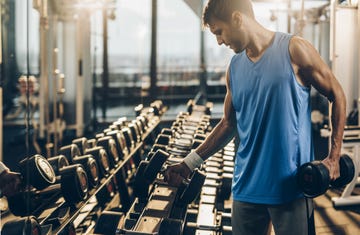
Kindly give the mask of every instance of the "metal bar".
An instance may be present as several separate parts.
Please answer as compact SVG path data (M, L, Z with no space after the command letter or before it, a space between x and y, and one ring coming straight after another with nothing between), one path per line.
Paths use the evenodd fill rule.
M103 17L103 66L102 87L102 117L105 121L106 118L106 114L107 106L109 79L108 64L108 30L107 13L107 9L105 5L102 11Z
M157 71L157 0L152 0L152 9L151 34L151 45L150 66L150 96L152 99L156 99L156 91Z

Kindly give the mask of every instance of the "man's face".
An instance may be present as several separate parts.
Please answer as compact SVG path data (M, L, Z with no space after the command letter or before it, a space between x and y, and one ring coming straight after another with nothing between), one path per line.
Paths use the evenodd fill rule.
M238 53L244 50L243 43L243 39L239 36L241 36L239 29L238 29L231 23L216 19L212 19L209 25L210 27L210 31L214 34L219 45L223 44L231 49L236 53Z

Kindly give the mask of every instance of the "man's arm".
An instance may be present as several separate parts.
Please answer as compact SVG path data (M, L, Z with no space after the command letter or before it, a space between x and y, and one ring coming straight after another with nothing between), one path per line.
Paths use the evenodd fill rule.
M206 159L214 154L226 145L234 136L236 132L236 121L235 112L232 104L231 93L229 87L229 72L227 71L226 75L227 85L227 91L224 102L224 114L221 120L198 148L193 151L187 156L185 157L183 162L178 164L173 165L168 167L165 173L165 180L169 182L169 184L177 186L181 184L183 179L189 176L192 171L202 163Z
M236 120L234 108L233 109L231 94L229 86L229 73L227 70L226 77L227 85L226 83L227 91L224 101L224 114L222 118L205 140L195 151L200 157L204 160L211 156L224 147L225 147L228 142L233 138L236 133Z
M310 43L303 39L298 37L292 37L290 44L289 49L295 73L299 82L305 86L312 86L328 99L331 104L331 143L328 157L323 160L323 165L324 163L329 169L331 181L340 176L339 165L339 161L343 137L344 127L346 119L346 99L342 88L337 80L331 70L323 60L315 49Z

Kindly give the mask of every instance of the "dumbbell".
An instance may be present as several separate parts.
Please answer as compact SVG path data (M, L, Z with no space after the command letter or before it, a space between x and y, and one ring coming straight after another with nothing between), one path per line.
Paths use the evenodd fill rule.
M110 168L108 155L105 149L101 146L97 146L92 148L87 149L86 148L85 155L89 154L93 156L95 159L97 163L99 170L99 178L103 178L108 176L110 171Z
M88 183L89 189L95 188L99 185L100 179L98 163L97 162L93 156L94 155L88 154L87 154L80 156L75 156L77 157L73 158L73 163L76 164L81 164L85 170L88 177Z
M73 144L66 145L61 147L58 152L59 155L63 155L67 158L69 163L71 164L72 163L72 159L76 156L78 156L82 155L79 148L77 144L71 143Z
M98 165L96 161L93 157L92 155L83 155L81 156L74 156L72 159L72 163L75 164L81 164L85 170L87 174L89 183L89 189L94 188L99 184L99 172ZM47 159L47 160L53 168L55 175L59 175L59 170L64 167L70 165L67 159L64 155L59 155Z
M41 228L39 223L35 216L28 216L30 217L17 218L6 222L3 226L1 230L1 233L5 235L19 234L26 235L37 235L41 234Z
M132 135L133 139L135 143L140 143L142 138L141 139L141 134L139 126L136 121L137 120L134 120L130 123L129 123L127 127L129 128Z
M129 150L127 146L125 138L123 134L120 130L118 131L114 130L105 133L106 136L111 136L115 141L117 151L120 159L123 159L128 156Z
M34 169L34 166L29 166L32 171L32 176L37 175L38 181L46 180L48 186L44 188L42 185L41 190L37 190L34 188L25 188L21 191L13 196L9 197L8 200L10 211L15 215L24 216L32 213L44 203L49 203L54 199L54 195L62 194L67 203L71 204L79 202L85 199L88 193L88 180L86 172L80 164L65 166L59 170L59 175L57 176L49 163L43 157L36 155L32 158L34 158L38 165ZM41 167L41 173L38 172L39 166Z
M113 168L117 166L120 159L119 155L118 150L121 151L121 149L118 149L117 146L116 142L113 138L112 136L105 136L103 137L102 137L97 140L97 144L98 146L102 146L106 151L108 155L110 168Z
M48 161L42 156L37 154L31 157L23 159L19 163L19 170L21 175L21 179L22 183L27 183L39 190L41 190L56 182L55 181L55 173L52 167Z
M67 159L64 155L59 155L48 158L47 160L50 164L52 167L56 175L59 174L59 170L64 167L70 165L68 160Z
M325 193L329 187L339 188L344 186L350 182L354 178L355 172L355 168L353 160L347 155L343 154L340 158L339 162L340 166L340 177L334 181L330 181L329 171L326 166L319 161L314 161L301 165L297 173L297 180L300 187L306 197L310 198L314 198Z
M191 175L189 179L184 179L181 186L179 188L179 196L177 200L177 204L182 205L186 205L190 203L197 197L200 192L205 180L206 176L205 174L197 169L195 169ZM162 167L170 155L162 150L157 150L151 159L146 167L143 172L143 176L146 183L151 184L157 177L158 173L162 173L166 170L166 166Z
M76 144L78 147L81 154L84 154L87 148L89 147L87 138L85 137L82 137L72 140L72 144Z

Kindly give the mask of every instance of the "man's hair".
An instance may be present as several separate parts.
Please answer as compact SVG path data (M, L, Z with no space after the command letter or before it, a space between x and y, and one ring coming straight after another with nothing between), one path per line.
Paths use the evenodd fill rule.
M228 22L231 20L232 14L235 11L239 11L244 14L252 18L254 18L254 14L252 6L251 0L209 0L207 4L204 9L202 18L203 26L204 27L208 27L210 22L210 20L215 18L223 21Z

